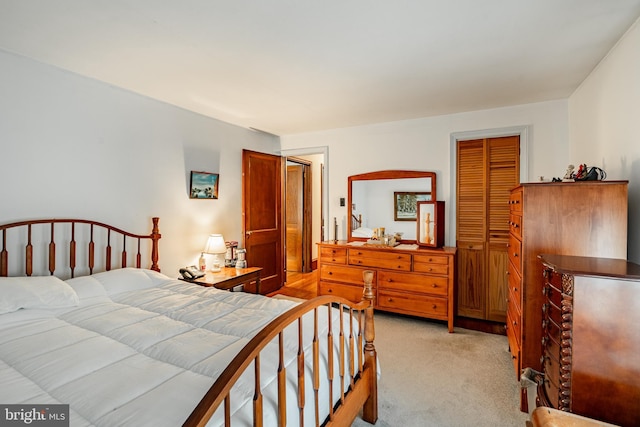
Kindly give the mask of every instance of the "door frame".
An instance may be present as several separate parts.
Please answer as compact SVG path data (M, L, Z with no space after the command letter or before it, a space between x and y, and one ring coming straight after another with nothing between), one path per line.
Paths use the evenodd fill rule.
M329 177L329 151L328 146L314 146L316 147L311 147L291 149L283 149L279 151L279 154L284 157L290 157L310 155L317 155L319 154L323 156L323 172L321 186L321 216L320 221L322 230L321 231L321 235L327 240L329 236L327 230L327 221L329 217L329 191L328 187Z
M312 256L312 196L312 180L311 169L312 163L304 159L292 156L285 157L285 175L284 192L285 200L284 207L285 229L284 243L285 247L283 252L285 257L285 275L288 271L288 264L287 231L287 225L289 212L287 210L287 203L286 199L289 195L288 188L289 175L288 170L289 162L301 167L303 171L302 182L302 207L302 244L303 248L301 252L301 272L306 273L311 272Z
M520 183L528 182L528 169L529 157L528 148L529 136L531 129L531 125L522 125L510 127L458 132L454 132L450 134L450 179L449 209L449 238L446 245L456 247L456 230L457 182L457 142L459 141L518 135L520 136Z

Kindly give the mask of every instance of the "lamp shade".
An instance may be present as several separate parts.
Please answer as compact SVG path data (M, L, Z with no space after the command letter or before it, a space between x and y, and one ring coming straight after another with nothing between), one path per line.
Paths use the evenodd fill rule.
M226 245L223 236L220 234L211 234L208 238L205 248L203 252L209 254L224 254L226 251Z

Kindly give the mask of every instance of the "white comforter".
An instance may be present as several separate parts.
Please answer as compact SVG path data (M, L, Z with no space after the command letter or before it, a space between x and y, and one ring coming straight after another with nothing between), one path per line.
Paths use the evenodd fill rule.
M246 343L268 322L293 306L294 302L206 288L173 279L149 270L122 269L66 281L79 296L79 306L51 309L24 309L0 315L0 403L70 404L71 426L180 426L221 372ZM231 399L235 425L249 425L253 387L253 368L240 381ZM276 347L271 351L263 352L261 376L265 391L265 425L274 425L276 417L274 407L275 371L268 371L266 366L278 366ZM294 391L297 377L295 358L297 350L297 328L286 333L293 340L287 343L289 388ZM310 371L311 353L307 350L307 408L304 416L313 424L313 411ZM287 405L289 425L297 423L298 411L296 399L290 398ZM321 417L328 411L329 398L326 389L321 391ZM312 318L303 322L307 334L312 334ZM219 410L209 424L220 425L221 415ZM334 326L336 338L339 321L335 319ZM334 396L340 388L336 381ZM308 339L305 347L312 347Z

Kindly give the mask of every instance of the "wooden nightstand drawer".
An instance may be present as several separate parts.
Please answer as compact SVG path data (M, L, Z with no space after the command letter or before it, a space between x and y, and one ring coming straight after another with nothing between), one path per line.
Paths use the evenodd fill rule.
M386 308L401 312L413 312L418 313L423 316L446 319L447 313L447 300L443 298L390 291L379 289L378 294L378 306L382 309Z
M320 247L320 256L323 262L329 262L333 263L346 264L347 260L347 252L346 248L340 248Z
M442 296L448 295L448 278L425 275L421 275L406 273L391 272L385 271L380 271L378 277L378 285L379 289L387 288L391 288L395 290L416 292Z

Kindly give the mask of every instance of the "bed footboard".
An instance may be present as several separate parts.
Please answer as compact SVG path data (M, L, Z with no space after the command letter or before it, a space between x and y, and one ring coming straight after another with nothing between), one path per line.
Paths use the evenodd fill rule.
M373 318L374 294L372 287L373 272L366 270L363 274L364 284L363 300L358 305L340 297L322 296L304 302L278 317L261 330L240 352L221 374L184 423L187 427L204 426L219 408L223 412L224 426L231 426L232 407L231 392L238 379L253 366L254 390L252 415L254 426L263 426L263 386L260 381L265 375L261 370L261 353L271 342L277 342L278 354L277 372L273 374L277 385L277 426L304 425L304 411L313 411L315 415L315 426L349 426L360 412L364 420L373 424L377 419L377 358L374 342L375 335ZM284 341L285 329L294 323L298 324L297 341L298 351L293 369L297 368L297 395L293 398L287 395L287 374L284 359ZM305 315L313 317L313 335L310 351L304 352L303 333L303 319ZM321 416L319 410L318 392L323 386L331 400L328 404L328 417ZM318 313L326 308L328 323L326 336L319 337ZM294 419L287 423L287 405L296 405L300 420L296 423ZM312 379L313 397L305 398L305 377ZM339 315L339 325L332 325L332 314L337 308ZM324 377L320 366L321 359L327 362ZM311 376L305 376L306 365L311 365ZM320 341L327 343L326 348L320 349ZM337 395L337 401L330 397ZM310 356L311 362L304 360Z

